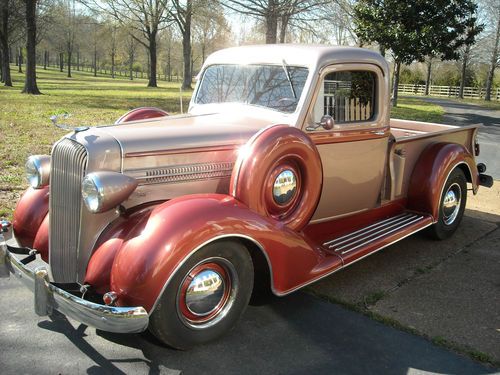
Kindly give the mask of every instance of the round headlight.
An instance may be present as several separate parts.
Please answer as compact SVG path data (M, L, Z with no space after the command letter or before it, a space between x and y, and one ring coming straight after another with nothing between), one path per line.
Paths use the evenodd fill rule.
M105 212L117 206L127 199L137 186L137 182L135 179L117 172L94 172L89 174L83 179L81 191L83 200L88 209L93 213Z
M50 156L46 155L31 155L28 159L25 165L27 179L29 183L33 188L37 189L48 185L50 176Z
M84 202L88 208L92 212L99 212L101 205L102 197L100 194L99 189L92 175L87 175L84 179L82 183L82 195Z

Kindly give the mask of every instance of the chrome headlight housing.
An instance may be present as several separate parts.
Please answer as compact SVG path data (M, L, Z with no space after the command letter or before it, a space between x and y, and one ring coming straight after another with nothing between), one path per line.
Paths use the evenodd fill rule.
M38 189L43 187L49 185L50 175L50 155L31 155L28 159L25 165L26 175L28 181L31 187L35 189Z
M95 213L105 212L117 206L127 199L137 186L137 182L135 179L117 172L94 172L87 175L83 180L81 189L83 201L90 212Z

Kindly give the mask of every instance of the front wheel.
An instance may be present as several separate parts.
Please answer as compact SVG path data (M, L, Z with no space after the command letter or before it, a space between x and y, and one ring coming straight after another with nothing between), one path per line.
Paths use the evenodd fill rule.
M429 232L434 239L443 240L450 237L457 229L462 219L465 208L467 196L467 183L466 178L462 170L458 168L453 170L445 184L439 204L439 214L438 221L432 226L430 228Z
M156 308L151 316L149 330L162 342L172 347L184 350L220 337L232 328L247 307L253 288L253 266L251 256L243 245L235 241L219 241L208 245L199 250L184 263L175 274L164 291Z

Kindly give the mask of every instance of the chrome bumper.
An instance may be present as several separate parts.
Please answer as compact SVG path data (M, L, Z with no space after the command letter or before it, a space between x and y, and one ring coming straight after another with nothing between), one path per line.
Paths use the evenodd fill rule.
M85 324L104 331L120 333L138 333L147 329L149 320L148 312L142 307L115 307L94 303L74 295L60 288L49 281L47 268L39 267L33 270L28 267L10 251L4 237L0 232L0 277L8 277L12 274L23 282L34 294L34 300L35 312L41 316L49 315L54 310Z

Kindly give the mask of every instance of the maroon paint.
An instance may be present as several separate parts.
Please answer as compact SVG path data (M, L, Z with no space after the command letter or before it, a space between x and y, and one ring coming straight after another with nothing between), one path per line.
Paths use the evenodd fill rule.
M235 186L233 193L236 199L242 202L252 210L264 216L270 216L286 225L293 230L301 230L309 221L317 207L322 187L322 168L320 156L315 145L308 135L296 128L285 125L277 125L265 130L247 144L244 154L240 155L232 175L230 184L231 190ZM282 206L275 202L273 198L273 189L274 181L278 174L287 167L293 170L298 180L297 198L292 200L290 204Z
M37 250L40 254L42 258L45 262L48 262L49 256L49 214L47 214L39 227L33 243L33 248Z
M150 311L163 287L176 268L197 248L216 237L223 235L246 235L258 241L263 247L271 264L274 290L278 294L283 294L312 279L341 266L340 257L333 255L329 255L302 235L291 230L278 221L257 214L230 196L218 194L206 194L179 197L156 207L147 219L139 221L116 254L111 273L111 290L118 294L117 304L121 306L141 305Z
M459 163L463 162L467 164L472 174L472 183L474 190L477 189L479 177L477 169L475 165L473 156L461 145L453 143L435 143L428 146L422 153L417 162L411 177L408 194L408 207L413 210L431 214L436 221L439 215L439 204L441 197L441 192L451 170Z
M32 247L39 228L48 213L49 201L49 186L39 189L28 188L16 205L13 220L13 227L14 233L18 242L21 246L33 248Z
M141 108L137 108L130 111L125 114L116 121L115 124L121 124L127 122L142 120L167 116L170 115L166 111L157 108L151 107L145 107Z
M110 225L100 237L87 267L84 283L92 286L95 291L101 294L107 293L111 290L110 285L111 270L116 255L119 250L125 241L132 239L137 234L133 228L144 226L153 208L152 206L147 208L143 208L129 215L119 218Z

